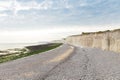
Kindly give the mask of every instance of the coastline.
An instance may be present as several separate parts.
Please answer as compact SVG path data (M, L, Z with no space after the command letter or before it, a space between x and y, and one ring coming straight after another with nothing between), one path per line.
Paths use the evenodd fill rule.
M0 51L0 53L3 52L3 54L0 54L0 63L1 63L13 60L20 58L25 57L36 54L40 54L39 53L47 51L55 48L60 46L61 45L63 44L61 43L48 43L50 44L45 44L37 45L27 46L23 48L19 48L9 49L4 51Z
M40 43L0 43L0 56L4 55L13 54L17 54L25 52L24 53L30 52L28 51L30 50L25 47L40 45L49 44L46 42L47 43L43 42L45 43L42 42Z
M27 46L39 45L43 44L47 44L49 42L37 42L35 43L0 43L0 50L4 50L17 48L23 48Z

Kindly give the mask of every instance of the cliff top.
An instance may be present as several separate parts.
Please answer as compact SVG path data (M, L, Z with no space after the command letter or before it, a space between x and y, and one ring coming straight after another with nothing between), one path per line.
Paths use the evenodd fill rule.
M113 30L108 30L95 32L82 32L82 34L74 35L73 35L69 37L74 37L79 36L92 34L100 34L108 32L111 32L120 31L120 29L117 29Z

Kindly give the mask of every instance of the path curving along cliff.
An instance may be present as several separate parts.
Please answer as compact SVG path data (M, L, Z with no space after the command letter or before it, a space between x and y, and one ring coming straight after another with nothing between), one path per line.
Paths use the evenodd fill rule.
M101 31L97 32L83 33L80 35L76 35L70 36L65 39L65 42L70 44L82 46L80 47L86 47L99 48L103 50L107 50L116 52L120 52L120 29L115 29L117 30L113 30Z

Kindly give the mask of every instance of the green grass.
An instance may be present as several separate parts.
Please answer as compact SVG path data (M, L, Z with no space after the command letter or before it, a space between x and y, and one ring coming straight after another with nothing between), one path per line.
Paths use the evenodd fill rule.
M46 48L33 51L26 53L16 54L12 54L1 56L0 57L0 63L7 62L8 61L15 60L19 58L26 57L31 55L38 54L42 52L44 52L55 48L60 46L61 45L63 44L61 43L54 43L49 46L46 46Z

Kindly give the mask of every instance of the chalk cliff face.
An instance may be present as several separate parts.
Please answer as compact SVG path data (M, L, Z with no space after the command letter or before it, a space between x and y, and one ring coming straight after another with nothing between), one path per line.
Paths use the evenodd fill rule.
M120 52L120 29L116 29L118 30L107 31L99 32L88 33L84 33L80 35L76 35L67 37L65 41L65 42L70 44L77 45L84 47L87 47L100 48L104 50L108 50L116 52Z

